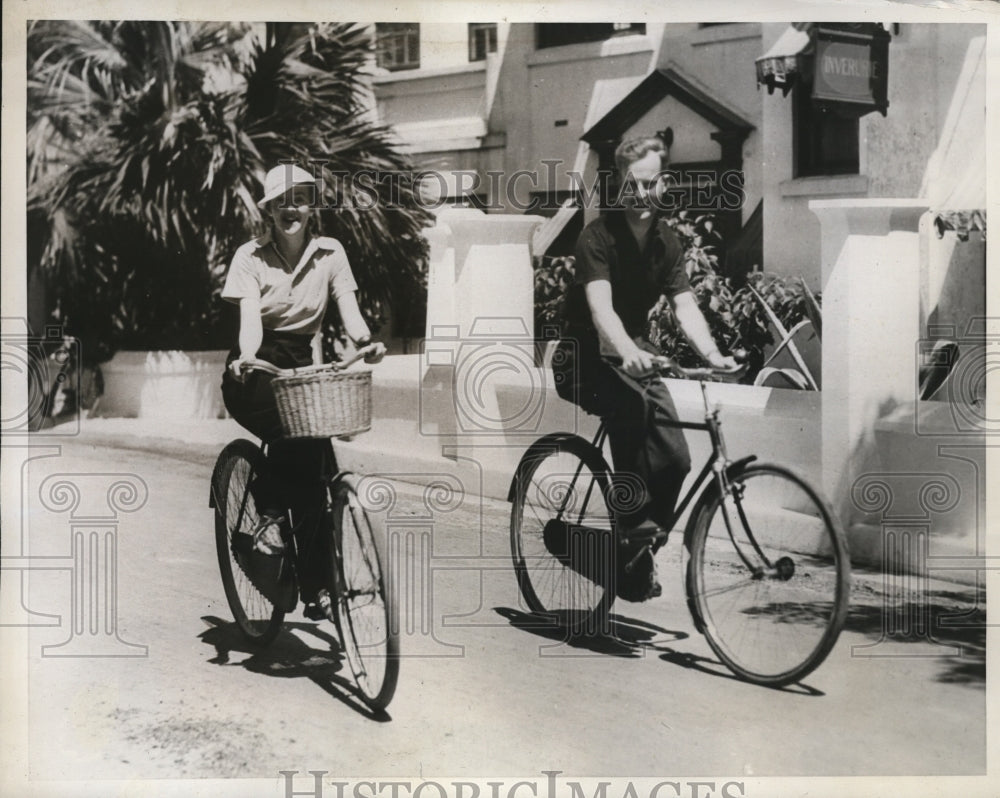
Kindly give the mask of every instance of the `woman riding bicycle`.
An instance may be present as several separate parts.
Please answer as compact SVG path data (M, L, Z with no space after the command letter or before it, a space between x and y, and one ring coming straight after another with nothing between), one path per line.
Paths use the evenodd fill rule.
M314 209L319 191L313 176L288 162L271 169L265 177L264 193L258 204L270 229L239 248L233 258L221 297L240 306L239 342L228 355L222 386L225 407L242 426L268 444L265 466L250 488L261 519L253 530L255 548L263 554L282 554L289 529L286 508L290 508L297 524L303 520L295 510L309 505L310 490L318 489L316 474L325 441L309 439L282 439L282 428L271 386L271 375L258 371L245 372L244 364L257 358L283 369L309 365L320 360L317 338L331 295L335 301L345 331L357 348L371 343L370 331L360 312L356 297L357 286L343 246L335 239L318 235ZM386 354L383 344L375 344L366 362L376 363ZM309 574L301 575L304 596L309 598Z
M558 355L554 360L558 394L606 420L616 475L629 497L628 506L616 507L621 538L655 535L670 519L691 461L682 430L661 425L657 420L678 418L671 396L655 371L656 349L642 338L650 310L662 295L668 299L683 330L698 353L715 369L735 369L736 361L721 354L691 290L684 266L684 249L664 219L660 218L650 197L666 165L667 150L661 138L652 137L625 141L616 149L615 160L622 192L620 202L586 227L577 242L575 280L567 295L563 334ZM651 554L643 569L646 580L619 580L619 596L633 602L660 595Z

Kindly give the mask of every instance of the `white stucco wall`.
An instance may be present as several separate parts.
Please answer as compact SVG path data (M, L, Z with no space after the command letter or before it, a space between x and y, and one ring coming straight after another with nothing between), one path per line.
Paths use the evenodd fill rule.
M794 172L792 97L777 90L770 96L763 90L762 184L765 200L764 223L764 265L767 270L785 274L802 274L813 288L821 289L819 267L820 228L818 219L808 209L809 200L844 198L899 198L918 197L926 165L939 141L948 109L962 88L957 86L969 41L985 32L981 24L903 24L889 44L888 112L886 118L874 111L859 120L860 175L796 178ZM784 31L786 23L763 24L762 52L767 50Z

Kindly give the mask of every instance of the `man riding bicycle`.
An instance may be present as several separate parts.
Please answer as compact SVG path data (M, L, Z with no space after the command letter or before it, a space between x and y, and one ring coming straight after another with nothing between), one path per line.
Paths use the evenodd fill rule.
M660 420L678 418L672 398L655 370L655 357L660 353L643 337L650 309L665 296L691 345L715 369L736 369L736 361L720 352L688 282L681 243L650 200L666 168L667 150L661 138L651 137L624 141L614 152L620 187L619 201L583 230L576 245L575 283L567 292L562 339L554 366L558 395L603 418L607 426L619 496L627 496L614 507L620 540L629 541L619 560L635 564L632 578L618 578L618 596L630 601L642 601L660 594L653 556L646 542L665 533L691 460L682 430L663 425ZM644 551L637 563L629 546L637 545Z

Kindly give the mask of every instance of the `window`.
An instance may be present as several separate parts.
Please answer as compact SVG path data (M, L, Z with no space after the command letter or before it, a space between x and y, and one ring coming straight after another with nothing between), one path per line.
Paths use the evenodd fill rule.
M484 61L488 53L495 53L497 49L497 23L470 23L468 26L469 62Z
M795 177L854 174L859 174L859 119L843 117L817 106L811 98L811 85L800 82L795 86L793 97Z
M644 23L537 23L536 28L536 45L537 49L587 42L594 42L606 40L614 36L636 34L644 34L646 27Z
M376 23L376 62L379 67L393 71L420 68L419 23Z

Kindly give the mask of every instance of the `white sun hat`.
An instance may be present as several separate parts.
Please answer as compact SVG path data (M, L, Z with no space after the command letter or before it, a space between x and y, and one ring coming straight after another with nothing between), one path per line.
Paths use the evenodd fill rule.
M268 201L281 196L296 185L315 184L315 178L305 170L293 164L285 163L272 168L266 175L264 182L264 195L257 203L259 208L263 208Z

